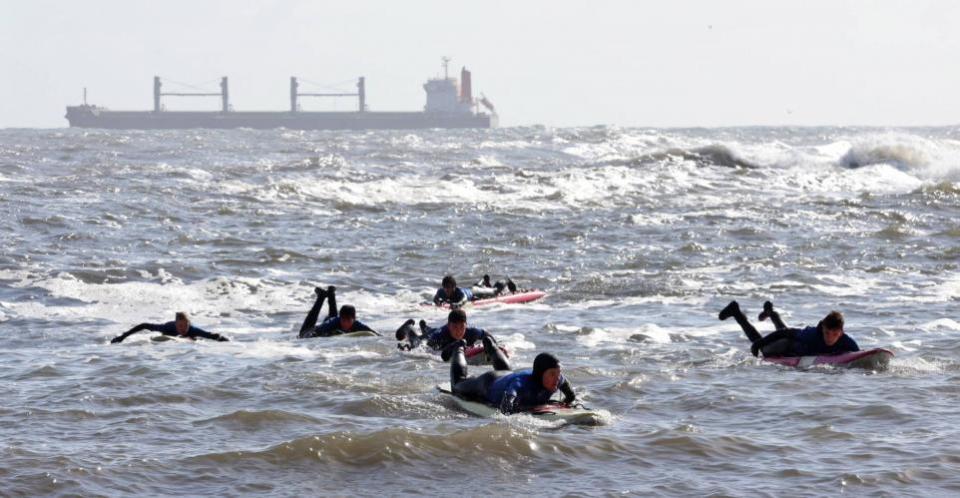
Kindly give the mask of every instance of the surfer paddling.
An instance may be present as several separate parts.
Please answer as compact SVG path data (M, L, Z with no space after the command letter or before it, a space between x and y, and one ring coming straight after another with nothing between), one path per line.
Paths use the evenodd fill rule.
M299 338L328 337L353 332L367 331L379 335L376 331L356 319L356 308L351 305L343 305L337 313L335 290L335 286L328 286L326 290L316 287L315 291L317 298L301 326L299 333ZM325 299L328 300L328 316L320 325L316 325L318 320L319 314Z
M114 338L110 342L113 344L120 343L129 336L140 331L145 330L160 332L165 336L179 337L194 340L198 337L223 342L229 341L227 338L219 334L207 332L199 328L192 326L188 315L184 312L176 312L174 321L168 322L162 324L142 323L132 328L126 332Z
M482 341L486 353L492 358L493 370L474 377L467 377L467 364L465 356L465 342L461 340L454 343L454 349L451 367L450 380L453 394L463 399L474 401L497 407L501 413L508 414L520 412L549 403L551 396L559 390L563 392L565 404L570 405L576 400L576 396L568 381L562 374L562 367L558 359L549 353L539 353L533 363L533 368L528 370L512 371L508 361L500 350L489 337L485 337Z
M446 304L452 307L458 307L462 306L468 302L475 300L476 298L470 289L458 287L456 280L452 275L447 275L442 278L441 287L437 291L433 299L433 303L438 306Z
M748 320L736 301L731 301L719 314L719 319L735 318L752 344L751 353L755 356L762 352L765 357L823 356L859 351L857 343L844 332L844 316L838 311L832 311L816 325L803 328L791 328L786 326L770 301L765 302L763 311L758 318L762 321L768 318L773 322L777 330L763 337Z
M441 283L441 287L437 290L432 302L437 306L447 305L452 308L461 307L469 302L498 297L509 293L514 294L521 290L509 277L505 281L497 281L493 284L489 275L486 274L470 288L459 287L455 278L451 275L444 276Z
M404 350L409 350L417 347L425 341L428 347L435 351L440 351L443 361L449 361L458 342L462 341L468 346L473 346L485 338L489 338L496 345L496 340L483 329L468 326L466 312L461 309L454 309L448 314L447 323L441 327L437 328L428 327L424 319L419 322L420 332L414 328L414 320L410 319L398 328L395 334L397 341L401 341L397 348Z

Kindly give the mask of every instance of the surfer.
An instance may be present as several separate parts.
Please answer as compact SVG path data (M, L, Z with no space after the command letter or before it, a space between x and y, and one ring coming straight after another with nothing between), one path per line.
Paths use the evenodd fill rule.
M457 341L463 341L468 346L472 346L488 336L495 345L497 341L483 329L467 326L467 315L463 309L454 309L448 314L447 323L440 328L430 328L423 319L419 323L420 331L414 330L414 320L409 319L397 330L395 336L398 341L407 341L398 345L398 348L408 350L418 347L424 340L430 349L441 352L442 361L449 361L454 352Z
M803 328L790 328L785 325L780 316L774 309L772 303L768 301L764 303L763 311L758 318L762 321L769 317L776 327L776 331L763 337L748 320L736 301L731 301L719 314L719 319L723 320L732 317L737 321L752 344L751 353L756 357L760 352L769 357L782 357L835 355L859 350L857 343L844 332L844 316L838 311L831 311L817 325Z
M313 306L308 313L299 331L299 338L328 337L352 332L367 331L380 335L376 331L356 319L356 308L351 305L343 305L337 314L335 286L328 286L326 290L316 287L315 291L317 298ZM325 299L328 299L328 316L320 325L316 325L321 308Z
M475 377L468 377L465 353L465 343L462 339L453 344L455 348L451 365L451 385L453 394L467 400L480 402L497 407L504 414L515 413L548 403L552 395L559 390L564 393L564 404L571 405L577 398L571 386L561 372L562 367L558 359L549 353L539 353L534 361L532 370L512 371L508 361L500 350L488 336L482 340L485 351L492 359L493 370Z
M126 332L114 338L110 342L113 344L120 343L129 336L139 331L146 330L160 332L165 336L169 336L187 338L194 340L198 337L224 342L228 341L227 337L214 333L210 333L196 327L192 326L188 315L184 312L176 312L174 321L168 322L162 324L142 323L132 328Z
M433 299L434 304L438 306L446 304L452 307L458 307L462 306L468 302L476 299L471 290L469 289L457 287L457 283L455 279L452 275L447 275L442 278L441 287L437 291Z

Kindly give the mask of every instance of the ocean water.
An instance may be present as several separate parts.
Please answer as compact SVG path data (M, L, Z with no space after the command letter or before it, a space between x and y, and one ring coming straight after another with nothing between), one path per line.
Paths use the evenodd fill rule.
M527 127L490 130L394 132L0 130L0 496L422 495L871 496L960 495L960 415L960 317L960 129L817 128L656 129ZM448 379L449 366L425 351L399 352L391 334L407 317L442 324L445 313L422 306L447 272L468 283L486 273L550 292L540 303L471 309L469 323L488 330L514 351L513 365L526 368L540 350L556 353L582 402L607 414L599 427L569 426L518 416L481 419L460 412L433 388ZM897 354L886 371L784 368L755 360L736 323L718 321L717 312L733 298L754 318L764 300L774 301L790 325L814 324L833 308L846 313L847 331L863 348L886 347ZM380 338L296 339L316 285L337 285L340 304L355 304L361 320L387 334ZM190 312L196 326L228 336L231 342L154 342L143 332L113 346L108 340L139 322L167 322L180 310Z

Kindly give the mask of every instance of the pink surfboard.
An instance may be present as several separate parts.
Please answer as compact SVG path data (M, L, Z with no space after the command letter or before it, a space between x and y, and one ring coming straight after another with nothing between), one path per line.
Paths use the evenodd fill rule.
M529 290L510 294L506 294L495 297L479 299L466 303L466 306L483 306L495 304L520 304L535 301L546 296L546 292L538 290ZM444 303L440 307L448 309L450 308L449 304ZM434 306L431 302L424 306Z
M764 357L763 361L791 367L805 368L817 365L829 365L846 368L861 368L873 370L883 370L888 366L890 359L894 356L893 352L886 349L877 348L871 350L852 352L835 355L788 357Z

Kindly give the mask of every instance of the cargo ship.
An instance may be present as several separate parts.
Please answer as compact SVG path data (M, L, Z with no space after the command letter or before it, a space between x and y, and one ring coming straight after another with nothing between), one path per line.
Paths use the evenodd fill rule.
M414 129L441 128L496 128L498 119L494 106L484 95L474 99L472 92L471 72L462 67L459 81L448 74L449 58L443 58L443 77L431 78L423 86L426 93L426 103L422 112L369 111L366 104L365 77L357 79L356 92L312 93L300 91L300 83L296 77L290 77L290 111L235 111L230 104L228 77L220 78L220 92L164 92L161 77L153 77L153 111L116 111L87 103L85 89L83 105L67 107L66 117L71 127L117 129L178 129L201 128L226 129L231 128L325 130ZM220 97L221 111L168 111L163 107L162 97ZM299 100L306 97L337 98L357 98L356 111L302 111Z

